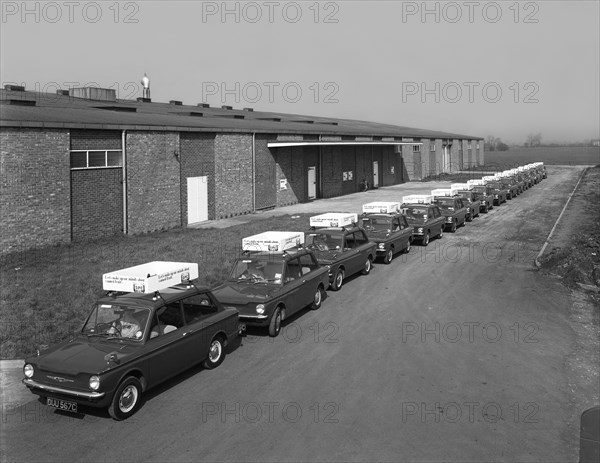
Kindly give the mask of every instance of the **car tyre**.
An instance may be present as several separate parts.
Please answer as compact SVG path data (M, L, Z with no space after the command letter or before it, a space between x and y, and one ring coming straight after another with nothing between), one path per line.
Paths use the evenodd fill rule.
M141 400L142 394L142 386L140 382L137 378L130 376L125 379L118 387L114 395L108 410L111 417L118 421L127 419L136 412Z
M211 342L209 348L207 357L203 363L203 366L207 369L213 369L217 367L224 361L225 357L225 345L222 337L217 335Z
M279 335L281 327L282 317L281 308L277 307L272 315L271 320L269 326L269 337L276 337Z
M369 255L367 258L361 273L364 275L368 275L370 272L372 268L372 259Z
M429 231L427 231L424 236L422 240L422 246L426 246L425 247L429 244L430 238L430 236Z
M390 247L387 251L384 258L384 263L387 264L391 263L391 262L393 259L394 251L393 247Z
M411 249L412 245L412 239L410 239L407 241L407 245L405 249L404 250L405 253L409 253Z
M451 225L450 231L451 233L455 233L457 228L457 224L456 220L452 222L452 227Z
M443 237L444 231L444 226L445 228L444 224L440 229L440 231L438 235L438 239L441 239Z
M312 310L317 310L321 307L323 298L323 293L324 291L322 285L319 285L315 293L311 307Z
M332 290L337 291L341 289L343 283L344 277L344 272L341 268L339 269L338 269L334 277L333 281L331 285Z

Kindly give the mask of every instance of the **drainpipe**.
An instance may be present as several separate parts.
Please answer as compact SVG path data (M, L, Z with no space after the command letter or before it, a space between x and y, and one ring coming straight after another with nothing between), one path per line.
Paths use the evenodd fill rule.
M127 204L127 167L126 144L126 131L125 128L122 132L122 170L123 180L122 184L123 190L123 232L126 236L128 233Z
M255 137L256 133L254 131L252 134L252 211L256 213L256 178L255 161L256 157L255 146Z

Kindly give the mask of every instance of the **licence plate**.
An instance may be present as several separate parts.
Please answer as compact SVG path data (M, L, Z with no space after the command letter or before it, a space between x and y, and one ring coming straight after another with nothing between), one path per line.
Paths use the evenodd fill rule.
M77 413L77 403L62 400L48 397L47 400L47 405L61 410Z

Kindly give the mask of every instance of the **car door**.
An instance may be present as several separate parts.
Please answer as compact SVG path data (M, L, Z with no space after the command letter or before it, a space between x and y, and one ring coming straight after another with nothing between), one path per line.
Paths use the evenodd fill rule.
M444 226L445 218L442 214L440 209L436 206L433 206L428 209L428 219L433 221L434 226L432 226L432 234L435 235L439 234Z
M464 223L466 220L466 214L467 212L465 204L464 204L462 199L457 198L456 201L456 205L459 211L460 211L459 224L460 222Z
M318 276L321 268L312 254L307 253L299 256L298 259L300 264L301 274L301 284L298 293L298 297L302 304L302 308L307 306L313 302L318 286L322 280Z
M408 242L412 234L412 229L409 225L407 221L405 216L400 216L396 218L397 220L400 231L399 232L401 239L401 248L403 249L408 246Z
M189 359L194 359L198 361L202 361L208 352L211 341L217 333L222 329L226 332L232 331L226 327L224 319L220 314L222 311L212 295L207 292L204 292L199 294L187 297L182 300L184 319L184 335L186 338L186 353Z
M191 366L189 354L192 350L192 340L186 333L180 301L176 301L165 305L155 312L146 344L149 351L148 360L148 384L153 385L163 381L177 374Z
M286 309L286 317L306 306L308 302L305 303L305 299L301 291L303 277L300 262L297 257L293 257L285 262L283 280L282 296ZM312 300L312 294L309 299Z
M360 243L356 241L355 234L350 231L344 234L344 249L348 254L347 262L346 267L346 274L349 275L356 273L362 269L364 263L364 259L361 253Z

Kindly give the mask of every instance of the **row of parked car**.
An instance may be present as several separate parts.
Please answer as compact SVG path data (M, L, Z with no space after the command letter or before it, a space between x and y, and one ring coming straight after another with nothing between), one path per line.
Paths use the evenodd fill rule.
M39 352L37 356L25 359L23 383L47 405L68 412L79 413L86 407L106 408L115 420L127 419L138 409L145 391L199 363L209 370L223 363L227 346L241 334L247 325L264 327L270 336L277 336L285 319L305 308L320 309L326 289L340 290L347 277L356 273L369 274L376 258L389 265L397 252L409 252L414 240L427 247L430 238L442 236L445 229L452 232L478 215L514 197L546 177L543 163L535 163L492 176L432 191L430 195L412 195L403 197L401 202L374 202L363 205L363 213L330 213L311 217L308 231L270 231L244 238L242 242L243 253L234 264L228 280L212 290L192 283L198 276L198 263L152 262L104 274L103 285L106 294L98 300L79 332L69 340Z

